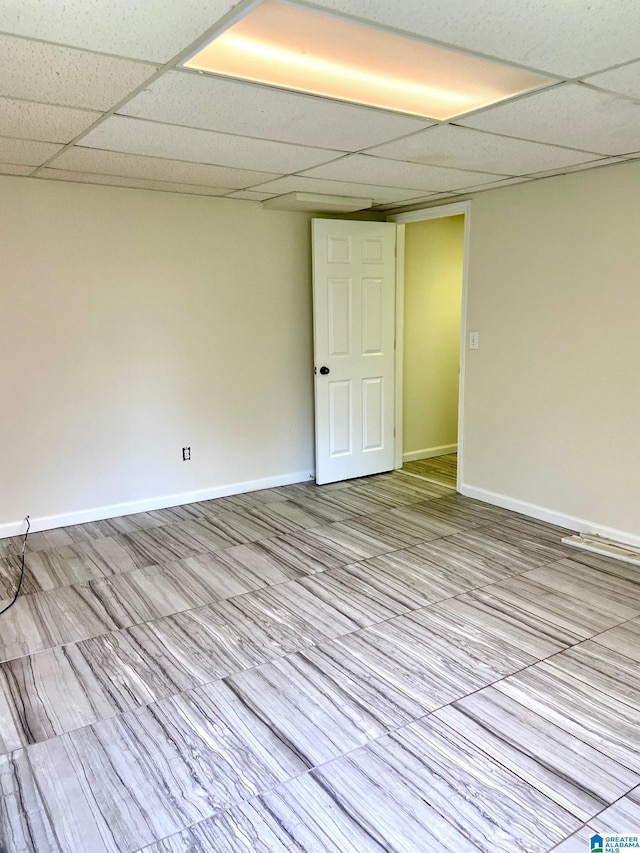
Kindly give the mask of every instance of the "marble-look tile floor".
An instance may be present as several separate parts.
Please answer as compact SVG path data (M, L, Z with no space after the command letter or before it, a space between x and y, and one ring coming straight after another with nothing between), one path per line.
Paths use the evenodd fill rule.
M322 487L303 484L35 534L28 539L24 593L0 621L0 852L5 853L285 853L408 853L435 850L453 853L576 853L587 850L590 833L640 832L640 574L636 567L566 548L560 529L460 496L442 478L403 471ZM20 539L0 541L0 599L9 599L19 571Z
M452 453L443 456L421 459L410 462L406 462L403 467L403 471L417 475L449 486L455 489L457 476L457 453Z

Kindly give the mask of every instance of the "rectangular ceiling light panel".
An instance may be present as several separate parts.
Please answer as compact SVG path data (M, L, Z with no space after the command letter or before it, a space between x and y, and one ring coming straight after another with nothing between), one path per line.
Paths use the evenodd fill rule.
M365 198L302 192L292 192L271 198L262 202L263 207L270 209L317 212L353 212L370 208L374 201L370 198Z
M344 101L440 120L445 120L553 82L546 77L432 45L329 14L279 0L263 0L183 63L186 68L233 77Z

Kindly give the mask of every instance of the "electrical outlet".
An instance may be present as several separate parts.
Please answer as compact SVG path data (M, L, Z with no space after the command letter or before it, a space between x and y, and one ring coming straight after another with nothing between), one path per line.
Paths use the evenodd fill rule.
M479 331L470 331L469 334L469 349L479 349Z
M182 450L182 457L183 461L190 461L191 459L191 448L189 447L183 447Z

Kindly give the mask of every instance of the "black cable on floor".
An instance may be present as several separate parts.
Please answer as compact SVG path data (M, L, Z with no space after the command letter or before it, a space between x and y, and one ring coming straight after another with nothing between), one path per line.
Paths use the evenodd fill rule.
M16 592L10 603L0 611L0 615L6 612L15 603L19 596L23 580L25 568L25 557L26 543L30 528L30 520L28 515L26 518L27 527L24 536L21 557L21 570L18 584Z

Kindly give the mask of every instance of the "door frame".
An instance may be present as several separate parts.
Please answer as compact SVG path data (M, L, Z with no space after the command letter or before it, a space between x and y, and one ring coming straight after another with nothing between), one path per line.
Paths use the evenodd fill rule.
M460 359L458 397L457 479L456 488L460 492L463 478L464 452L463 454L464 392L466 369L467 309L471 201L463 201L435 207L420 209L388 216L386 220L397 224L396 299L396 321L395 434L395 460L396 468L401 468L403 464L402 428L403 424L403 362L404 316L405 224L413 222L443 218L459 215L464 215L464 231L462 293L460 334Z

